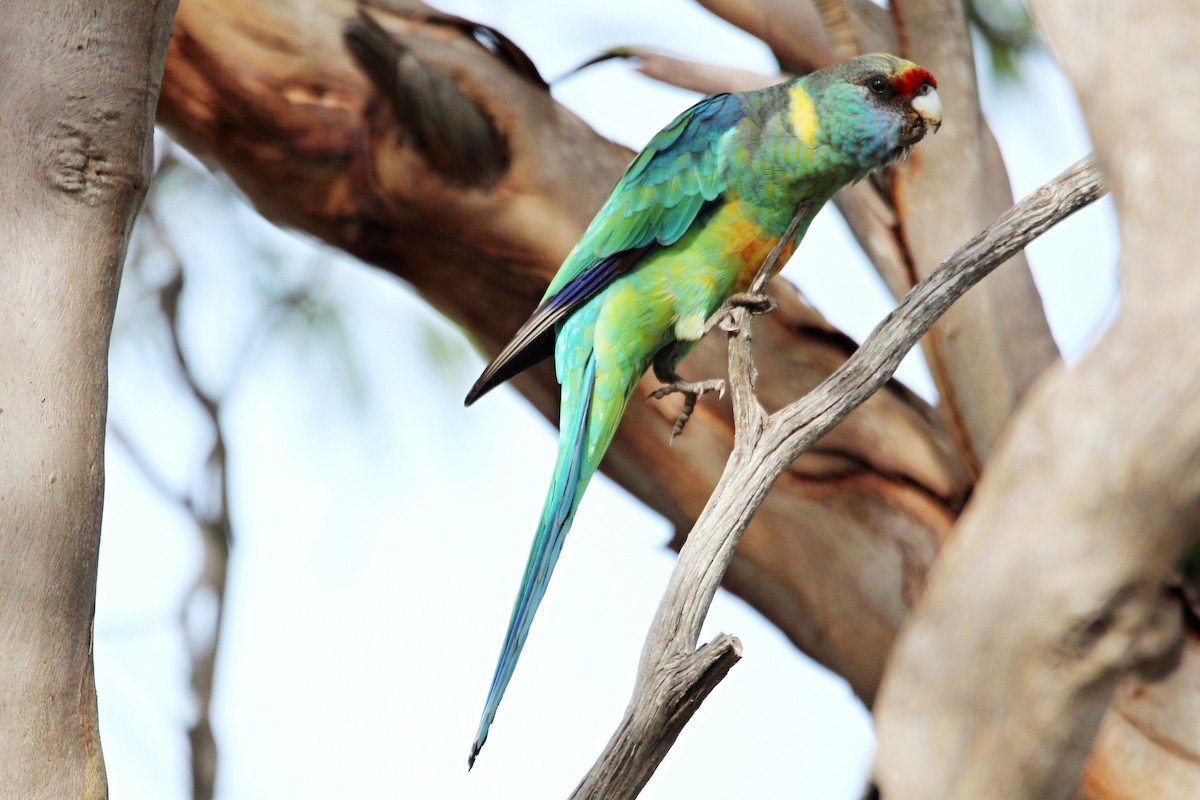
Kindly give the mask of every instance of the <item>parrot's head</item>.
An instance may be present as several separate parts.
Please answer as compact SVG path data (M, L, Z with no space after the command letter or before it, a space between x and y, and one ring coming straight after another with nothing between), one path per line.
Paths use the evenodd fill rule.
M831 145L839 154L866 169L874 169L890 163L903 156L928 133L935 133L942 123L942 108L934 76L918 65L888 54L873 54L856 57L811 74L803 80L805 90L814 104L823 143Z

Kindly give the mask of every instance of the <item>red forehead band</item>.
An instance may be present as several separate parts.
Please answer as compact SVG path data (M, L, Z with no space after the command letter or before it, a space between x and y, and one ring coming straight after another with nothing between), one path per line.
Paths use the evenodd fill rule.
M906 98L912 96L921 85L927 83L935 89L937 85L936 80L931 73L920 67L913 67L892 78L892 85L897 94Z

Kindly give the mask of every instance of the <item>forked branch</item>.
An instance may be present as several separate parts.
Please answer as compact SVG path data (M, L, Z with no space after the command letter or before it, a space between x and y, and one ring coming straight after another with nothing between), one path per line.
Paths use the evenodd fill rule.
M732 308L729 326L730 374L738 422L738 434L722 478L685 543L646 640L632 700L619 727L595 765L576 790L574 798L635 798L692 714L737 657L736 641L724 636L698 651L695 647L709 607L741 537L762 500L788 465L872 394L887 384L903 357L939 317L971 287L1050 227L1104 194L1099 169L1090 155L1015 205L923 279L838 370L806 396L764 419L753 411L758 405L753 395L748 308ZM721 669L693 669L699 654L711 651L719 640L734 652Z

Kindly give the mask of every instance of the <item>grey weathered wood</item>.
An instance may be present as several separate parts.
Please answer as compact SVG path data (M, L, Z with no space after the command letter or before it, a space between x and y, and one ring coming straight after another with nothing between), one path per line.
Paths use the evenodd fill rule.
M748 309L734 306L729 312L730 378L737 422L735 445L719 484L681 551L644 646L633 696L618 730L573 796L610 800L635 797L651 776L681 728L713 686L690 692L679 685L684 670L693 675L696 658L710 659L710 645L695 651L704 619L742 533L774 482L794 459L888 381L902 359L932 324L968 289L1051 226L1104 194L1098 169L1089 156L1017 204L950 257L915 288L873 332L845 364L809 394L768 417L754 397ZM708 682L717 671L701 670Z

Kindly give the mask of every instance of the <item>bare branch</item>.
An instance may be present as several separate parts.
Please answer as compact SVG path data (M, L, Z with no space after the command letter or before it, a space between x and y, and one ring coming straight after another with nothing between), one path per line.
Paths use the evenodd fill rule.
M135 444L123 426L119 425L110 419L107 426L107 440L117 444L124 450L139 473L161 497L193 517L194 511L191 499L168 483L161 472L152 463L144 450Z
M830 65L858 52L897 52L896 38L885 8L869 0L697 0L708 10L760 39L771 48L785 71L802 74Z
M606 783L601 786L589 787L586 779L573 796L599 799L635 797L653 774L654 769L646 769L647 762L656 766L664 759L685 725L699 708L701 703L741 657L741 643L735 638L722 633L712 641L681 658L671 671L662 675L662 679L648 689L654 694L650 702L661 712L655 716L626 714L613 738L639 743L639 747L624 748L614 753L606 768Z
M234 534L229 503L228 454L222 418L222 398L201 387L184 348L179 309L185 283L184 259L156 215L153 199L143 211L142 222L170 258L172 275L157 291L158 306L168 333L169 355L188 393L203 412L214 439L201 468L203 477L201 497L174 490L118 425L110 425L110 434L123 446L148 482L168 500L187 512L200 535L203 552L201 568L181 608L179 624L189 652L191 685L196 707L196 718L188 728L193 800L211 800L215 792L218 750L211 721L214 680L224 616L229 554ZM205 600L211 600L213 616L209 625L198 634L190 616Z
M1103 195L1100 173L1093 156L1077 163L1000 216L997 221L960 248L912 290L886 320L874 330L851 359L820 386L803 399L777 413L787 444L782 457L789 463L863 399L876 391L925 332L971 287L1053 225ZM825 415L837 415L830 423Z
M780 74L770 75L738 68L690 60L643 48L629 47L616 47L608 50L584 62L557 79L556 83L592 66L616 59L629 61L637 71L653 79L675 86L708 95L727 92L756 90L787 79L785 75Z
M785 0L697 0L706 9L761 40L770 47L783 68L800 75L833 64L838 60L833 51L833 45L813 2L789 2Z
M680 665L688 663L710 605L743 531L776 479L796 457L889 380L903 356L929 327L968 289L1051 226L1103 194L1099 171L1091 157L1081 161L1016 205L939 266L883 321L845 364L807 396L769 417L759 434L739 437L715 492L684 545L644 647L634 694L618 731L576 791L575 798L634 798L665 755L664 742L678 734L669 724L674 717L673 707L663 702L661 687L678 682ZM746 392L748 337L744 320L731 336L731 379Z
M843 0L812 0L833 43L833 54L839 60L850 58L860 53L857 37L854 24Z

